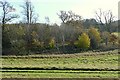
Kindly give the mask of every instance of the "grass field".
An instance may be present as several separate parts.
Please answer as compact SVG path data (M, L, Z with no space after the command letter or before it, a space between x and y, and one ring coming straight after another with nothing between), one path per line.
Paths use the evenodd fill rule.
M44 54L24 56L2 56L1 61L2 59L2 78L86 78L90 77L92 78L96 77L105 78L118 78L119 69L118 68L118 56L120 56L118 53L118 50L113 50L115 51L99 52L87 52L83 53L69 54L52 54L50 55L46 54L46 55Z

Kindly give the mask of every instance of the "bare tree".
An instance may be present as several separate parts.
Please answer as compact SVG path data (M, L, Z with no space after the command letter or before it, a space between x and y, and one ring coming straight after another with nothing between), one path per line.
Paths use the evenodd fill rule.
M69 28L66 27L68 24L70 29L70 26L77 26L78 28L79 24L81 24L80 20L81 20L81 16L80 16L76 14L71 11L60 11L60 13L57 13L57 14L61 20L62 22L61 29L62 27L62 34L61 32L62 38L62 45L64 50L65 47L64 46L66 38L65 36L66 34L64 33L68 31L65 30ZM71 33L72 33L72 32L71 31ZM74 33L74 32L73 31L73 33ZM80 23L79 23L79 22L80 22Z
M96 19L99 24L103 26L100 26L100 28L103 31L103 30L106 30L106 31L102 32L102 36L105 41L106 47L108 45L108 39L110 34L109 34L109 31L111 33L111 30L112 28L111 28L111 24L114 21L115 16L114 17L112 11L109 10L108 11L103 11L100 8L98 12L96 11L95 13L96 13ZM107 32L106 32L107 31Z
M103 24L102 17L103 14L100 8L98 13L96 10L95 15L96 13L96 18L97 22L101 23L102 24Z
M25 0L23 5L20 6L23 8L22 14L23 14L25 19L27 23L28 24L32 24L30 23L36 22L37 19L39 18L35 18L39 16L35 14L34 6L33 6L31 1L29 0ZM35 20L36 21L34 21L34 20Z
M57 14L61 20L63 24L64 23L67 22L67 21L69 17L66 11L60 11L60 13L57 13Z
M63 26L64 26L66 22L67 22L69 17L66 11L60 11L60 13L57 13L57 14L61 20L63 24ZM61 35L62 33L62 44L64 50L65 48L64 46L65 42L65 36L63 32L63 29Z
M96 14L96 18L97 22L99 22L102 26L104 23L106 27L109 32L110 32L110 28L108 28L112 25L110 24L114 21L115 15L114 17L112 11L108 10L109 11L102 11L100 8L98 12L97 10L95 13Z
M81 16L76 14L71 11L68 11L68 17L69 15L68 21L74 21L81 20Z
M37 19L38 19L38 15L35 14L34 6L33 6L31 1L29 0L24 0L24 4L20 6L23 8L22 14L24 15L24 19L26 20L27 26L26 28L25 26L26 30L26 34L27 48L29 54L30 50L31 40L31 35L30 35L32 31L32 30L29 28L33 26L30 25L35 25L31 23L36 23Z
M80 16L76 14L71 11L66 12L68 11L60 11L60 13L57 13L57 14L61 20L63 24L64 23L65 23L69 21L69 22L72 21L76 21L81 20L81 16Z
M2 7L2 9L3 13L1 17L2 24L2 28L4 31L5 24L8 22L12 21L13 19L18 18L18 15L14 14L10 14L10 13L15 11L15 7L14 9L12 5L11 6L9 2L2 0L4 1L0 1L0 7Z
M111 24L114 20L115 16L113 16L113 13L109 10L110 11L103 12L103 14L105 21L106 26L107 24Z

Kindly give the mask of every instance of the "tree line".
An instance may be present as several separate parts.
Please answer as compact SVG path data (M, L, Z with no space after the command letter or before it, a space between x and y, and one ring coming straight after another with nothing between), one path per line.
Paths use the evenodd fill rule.
M69 11L61 11L58 13L57 14L60 19L62 22L60 26L56 24L51 24L53 25L42 23L36 23L38 19L38 15L35 13L34 8L34 7L30 1L26 0L25 0L24 4L19 7L22 7L23 9L22 15L24 16L24 21L19 23L15 23L9 24L8 23L16 18L16 19L20 16L16 14L11 13L16 9L8 2L4 1L0 1L0 8L2 8L3 13L1 14L2 40L2 50L3 54L8 54L6 55L12 54L21 55L37 53L72 53L90 50L97 50L95 49L103 50L105 49L106 50L118 48L120 41L119 37L115 34L112 32L117 32L118 30L118 25L114 24L114 17L111 11L107 11L103 12L102 11L100 8L95 14L96 14L96 19L85 19L83 20L80 15L73 13L75 12ZM47 18L48 20L49 22L49 18ZM103 21L104 18L104 23Z

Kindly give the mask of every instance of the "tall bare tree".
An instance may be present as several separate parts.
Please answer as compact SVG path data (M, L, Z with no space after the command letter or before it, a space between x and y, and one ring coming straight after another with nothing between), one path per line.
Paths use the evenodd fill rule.
M24 19L26 20L27 26L25 27L26 29L26 34L27 48L29 54L30 50L29 48L31 44L31 35L30 35L32 31L31 31L30 27L32 27L31 24L32 26L34 22L35 24L38 18L38 14L37 16L35 13L34 7L31 1L29 0L24 0L24 4L20 6L23 8L22 14L24 15Z
M30 0L24 0L24 4L20 6L23 8L22 14L23 14L25 19L28 25L29 24L30 24L36 21L33 20L36 20L36 16L33 4L32 3ZM37 17L38 17L38 16L37 15Z
M115 17L112 12L111 10L106 11L102 11L100 8L99 10L95 12L96 16L97 23L98 21L101 25L105 24L105 27L108 29L106 30L110 32L111 23L113 22Z
M100 25L102 25L102 26L100 26L100 29L103 31L103 30L106 30L106 31L102 32L102 36L105 41L106 47L108 45L108 39L110 34L109 34L109 31L111 33L111 30L112 28L111 28L112 25L111 24L114 20L115 16L113 15L112 11L109 10L108 11L103 11L100 9L98 11L95 12L96 15L96 20L97 20L97 22L99 22ZM102 26L103 26L103 27ZM107 32L106 32L107 31Z
M61 32L62 36L62 44L64 49L65 39L66 39L65 37L64 30L65 32L67 28L66 25L67 25L71 26L70 25L72 26L77 26L78 28L79 24L78 23L80 22L81 18L82 17L76 14L71 11L60 11L60 13L57 13L57 14L61 20L62 22L61 29L62 27L62 34ZM76 24L77 24L78 25L76 25ZM69 28L70 28L70 27L69 26ZM66 29L65 30L65 28L66 28ZM73 33L74 33L74 32L73 31Z
M60 13L57 13L57 14L61 20L63 24L64 23L67 22L67 21L69 17L66 11L60 11Z
M57 14L61 20L63 25L64 26L66 22L67 22L69 17L66 11L60 11L60 13L57 13ZM65 48L64 46L65 42L65 36L63 32L63 29L61 35L62 33L62 44L64 50ZM63 26L63 28L64 28L64 27Z
M103 13L102 13L101 9L98 9L100 10L95 12L96 16L97 23L98 22L100 23L103 24L102 17Z

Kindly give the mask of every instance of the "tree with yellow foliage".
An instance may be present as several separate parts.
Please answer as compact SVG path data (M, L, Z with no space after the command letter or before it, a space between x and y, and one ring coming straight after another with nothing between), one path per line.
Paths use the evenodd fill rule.
M76 44L79 48L84 49L88 49L90 46L90 40L89 36L85 33L82 33L81 36L78 37L78 40Z
M89 33L90 41L91 45L90 45L92 49L96 49L101 41L100 33L99 32L96 28L92 27L91 27L88 32Z

